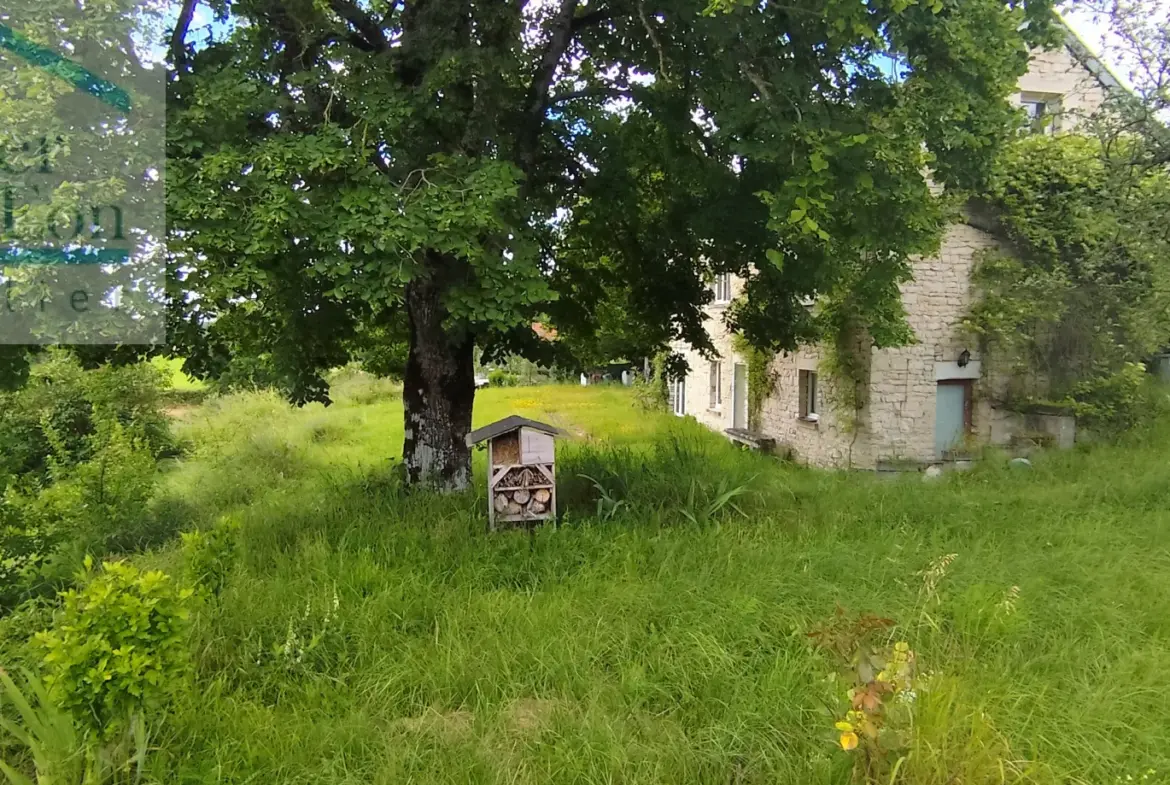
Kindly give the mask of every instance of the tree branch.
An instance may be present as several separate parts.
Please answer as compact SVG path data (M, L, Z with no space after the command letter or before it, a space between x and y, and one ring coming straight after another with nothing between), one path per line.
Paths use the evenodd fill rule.
M607 7L603 7L598 9L584 13L574 17L571 24L571 28L572 32L576 32L587 27L593 26L602 22L615 18L620 15Z
M355 3L350 0L329 0L329 7L343 19L353 26L374 51L383 51L389 47L389 43L382 29L376 21Z
M197 4L199 0L184 0L170 40L170 53L172 66L177 72L186 61L186 45L185 41Z
M558 94L551 97L549 103L553 105L581 98L603 97L610 98L632 98L634 93L629 89L610 87L603 87L595 86Z
M572 40L574 18L579 0L562 0L550 24L550 34L529 88L521 129L517 135L515 155L516 162L525 174L530 174L534 165L540 132L549 103L549 92L561 59Z

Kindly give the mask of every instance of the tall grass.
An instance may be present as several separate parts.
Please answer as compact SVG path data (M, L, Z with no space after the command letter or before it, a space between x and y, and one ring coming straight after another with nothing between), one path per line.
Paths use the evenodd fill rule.
M931 676L920 702L914 743L897 776L905 783L1112 783L1148 769L1170 774L1170 731L1164 702L1170 687L1170 434L1166 423L1121 445L1037 456L1030 472L994 460L934 483L803 469L739 450L693 423L637 410L625 390L566 387L492 389L477 397L476 425L515 411L551 421L572 435L557 446L561 524L523 534L487 534L482 455L476 455L478 491L450 499L403 491L392 464L401 443L402 413L393 390L351 385L335 406L294 409L262 394L214 400L187 419L185 435L197 448L167 476L166 500L198 526L231 512L242 522L241 557L218 600L198 618L197 675L201 695L167 718L151 762L160 781L300 783L840 783L848 781L852 761L833 744L829 666L810 646L805 632L840 605L896 618ZM927 582L930 564L953 552L954 562ZM150 557L166 565L173 551Z

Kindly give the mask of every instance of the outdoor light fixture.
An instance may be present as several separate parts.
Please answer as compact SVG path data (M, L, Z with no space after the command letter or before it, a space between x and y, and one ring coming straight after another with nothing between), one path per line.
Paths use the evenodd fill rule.
M960 368L967 366L970 360L971 355L968 350L964 349L959 355L958 358L957 363Z

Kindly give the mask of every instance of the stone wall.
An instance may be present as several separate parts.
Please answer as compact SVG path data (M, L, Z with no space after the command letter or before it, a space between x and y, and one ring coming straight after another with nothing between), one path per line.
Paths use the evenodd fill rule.
M764 434L775 439L778 445L789 450L795 459L819 466L846 468L869 465L869 440L864 416L854 428L852 412L838 412L833 405L835 381L819 370L823 351L818 347L808 347L794 353L778 356L770 366L777 379L775 391L762 407L760 428ZM801 418L800 375L801 370L817 373L817 417L815 421Z
M1020 79L1019 90L1024 93L1060 96L1061 112L1058 118L1056 130L1063 132L1074 130L1076 125L1099 108L1106 95L1099 81L1080 63L1066 45L1050 51L1033 50L1028 72ZM1015 97L1017 104L1022 99L1018 93Z
M685 381L686 415L693 417L708 427L721 432L732 426L733 418L732 410L733 402L732 377L734 364L748 362L734 353L733 338L727 329L723 319L727 304L712 304L707 307L705 326L719 355L722 365L719 383L722 396L722 404L717 408L710 408L709 360L687 344L678 341L672 346L672 350L683 355L690 367ZM731 294L733 300L743 292L743 280L733 277Z
M978 346L965 333L961 325L976 295L970 277L981 251L998 246L991 234L964 223L952 225L946 232L938 256L916 260L913 265L914 279L902 285L903 300L917 343L903 347L875 350L872 355L870 400L867 424L872 438L874 463L903 462L927 463L935 460L935 402L939 379L978 378L982 364ZM972 417L975 434L990 433L990 424L994 414L976 386ZM966 367L958 368L958 357L965 350L971 354Z

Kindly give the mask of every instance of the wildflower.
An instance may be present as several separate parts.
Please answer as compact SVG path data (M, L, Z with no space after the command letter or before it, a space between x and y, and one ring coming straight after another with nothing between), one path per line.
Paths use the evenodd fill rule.
M840 745L844 751L850 751L856 748L859 742L859 738L856 733L851 731L841 733L839 740Z

